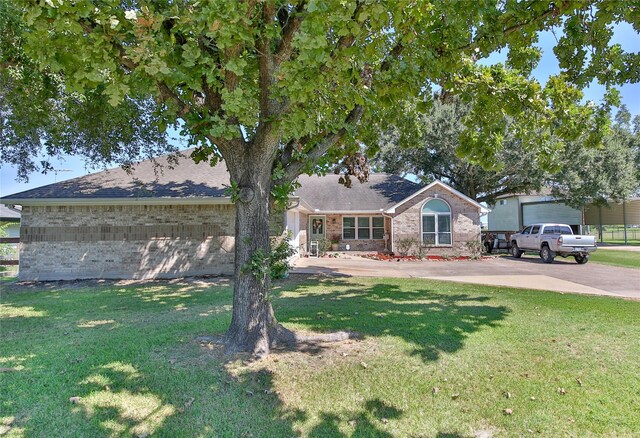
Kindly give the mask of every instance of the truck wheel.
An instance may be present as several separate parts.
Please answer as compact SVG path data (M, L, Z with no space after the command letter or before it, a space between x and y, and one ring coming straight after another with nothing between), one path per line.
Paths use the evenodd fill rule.
M519 258L522 256L523 252L523 251L520 250L516 242L512 242L511 251L512 256L515 258Z
M555 256L548 246L547 247L546 245L542 247L540 252L540 256L544 263L552 263L554 260Z
M589 259L589 255L587 254L583 255L578 255L574 256L575 259L578 264L585 264L587 263Z

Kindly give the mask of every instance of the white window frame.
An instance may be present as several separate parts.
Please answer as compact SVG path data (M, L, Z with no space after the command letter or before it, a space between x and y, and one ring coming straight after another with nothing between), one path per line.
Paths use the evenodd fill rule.
M421 206L420 209L420 241L421 245L425 245L436 247L453 247L453 229L452 212L451 205L445 200L439 197L427 199ZM430 216L434 217L434 221L435 225L434 229L435 233L435 243L432 245L425 244L424 240L423 219L426 216ZM442 232L447 233L450 235L450 243L441 244L439 243L438 218L440 216L449 216L449 226L450 230L447 232ZM431 201L438 199L447 205L449 209L449 213L423 213L423 207Z
M357 216L342 216L342 240L383 240L384 238L386 225L385 223L384 216L365 216L361 215ZM358 218L368 218L369 224L368 228L369 232L369 238L360 238L358 230L366 227L358 227ZM354 238L348 238L344 236L344 232L345 228L344 223L344 219L349 219L354 218ZM373 234L373 229L382 229L383 233L383 237L379 239L374 239ZM382 218L383 222L382 227L373 227L373 218ZM353 227L347 227L350 229Z

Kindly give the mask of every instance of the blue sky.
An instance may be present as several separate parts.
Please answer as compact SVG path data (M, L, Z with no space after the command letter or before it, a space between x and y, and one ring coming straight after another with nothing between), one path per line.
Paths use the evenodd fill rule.
M70 156L49 158L54 170L58 168L59 172L44 175L37 173L31 175L28 183L16 182L16 170L11 166L3 164L0 167L0 196L3 196L41 186L84 175L96 171L86 166L82 158ZM556 42L555 37L551 32L546 32L541 35L539 45L543 51L543 57L538 67L534 70L533 75L544 84L549 76L559 73L558 64L553 54L552 49ZM619 43L627 52L640 52L640 35L634 31L632 27L625 22L616 26L612 43ZM627 84L620 88L622 102L634 116L640 114L640 84ZM600 101L606 88L594 82L585 91L585 100ZM495 53L486 62L492 63L504 61L505 53Z

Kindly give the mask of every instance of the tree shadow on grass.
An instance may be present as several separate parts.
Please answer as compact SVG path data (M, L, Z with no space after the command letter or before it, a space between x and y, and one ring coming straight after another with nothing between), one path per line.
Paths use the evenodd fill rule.
M375 422L381 422L385 423L391 420L400 418L404 412L378 399L370 399L363 404L362 409L348 412L342 412L340 415L325 413L320 414L321 421L312 428L308 436L313 438L328 437L345 437L349 436L358 437L392 437L393 435L379 427ZM347 422L353 430L352 434L345 433L340 430L340 422Z
M233 376L223 359L215 356L199 361L186 359L177 363L171 362L176 337L197 335L188 327L169 336L140 333L141 349L126 348L105 352L99 357L92 357L93 344L105 339L106 324L91 328L77 328L79 338L61 336L50 340L56 345L44 358L53 362L41 371L51 373L49 387L28 383L26 373L14 373L25 393L16 397L15 404L6 406L13 414L28 409L40 429L24 422L27 432L64 430L71 434L84 434L88 436L155 434L167 436L295 436L305 431L311 436L389 436L394 420L402 420L404 413L391 402L372 397L338 412L295 408L287 398L278 394L271 371L257 363L258 369L248 367ZM371 338L383 336L397 337L408 342L410 352L427 361L437 360L440 354L461 350L468 336L477 331L495 326L509 314L507 308L490 304L491 299L483 294L468 292L465 285L446 285L446 292L427 282L411 283L413 288L405 285L385 284L384 280L359 281L351 279L311 280L278 284L274 304L279 320L285 324L295 324L313 331L353 330ZM92 305L96 312L92 319L109 320L112 311L124 306L142 318L164 319L166 308L178 304L211 306L229 302L230 292L190 290L141 290L134 288L117 293L98 293L82 298L73 310L62 309L65 303L55 304L61 300L79 298L62 293L59 298L42 296L37 301L21 303L49 311L40 318L30 318L53 326L56 331L66 330L65 322L69 317L73 326ZM24 354L33 348L19 343L22 326L15 325L15 355ZM126 331L122 330L107 333L121 342L132 342L131 331ZM69 365L67 355L87 357L83 361ZM35 355L26 366L43 366ZM81 396L79 403L69 403L69 396ZM198 345L191 353L197 357L202 356ZM53 410L58 413L52 420L49 413ZM226 313L212 318L229 317ZM323 351L311 349L308 354ZM39 332L33 331L34 340Z
M355 282L332 279L317 279L290 287L285 286L274 304L279 321L284 324L290 323L301 324L313 331L325 332L339 330L346 330L361 333L364 337L393 336L401 338L413 345L412 355L418 355L425 361L436 361L442 353L452 353L461 349L469 335L480 330L497 326L509 313L508 307L488 304L491 298L477 293L462 293L466 286L449 286L455 291L443 293L429 288L411 289L391 284L359 284Z

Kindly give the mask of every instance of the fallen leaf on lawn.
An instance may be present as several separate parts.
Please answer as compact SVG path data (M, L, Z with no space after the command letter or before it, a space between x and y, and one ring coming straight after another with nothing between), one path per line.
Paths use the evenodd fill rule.
M504 409L503 411L505 415L511 415L513 414L513 410L509 408Z
M579 378L576 379L576 380L579 386L583 386L583 383L581 379Z
M566 390L563 388L558 388L558 393L562 395L565 395L566 394Z
M360 364L363 368L367 369L365 368L369 368L368 367L367 363L363 362L360 362Z
M82 397L76 396L72 396L74 397L70 397L69 401L73 404L76 404L80 402L81 398Z

